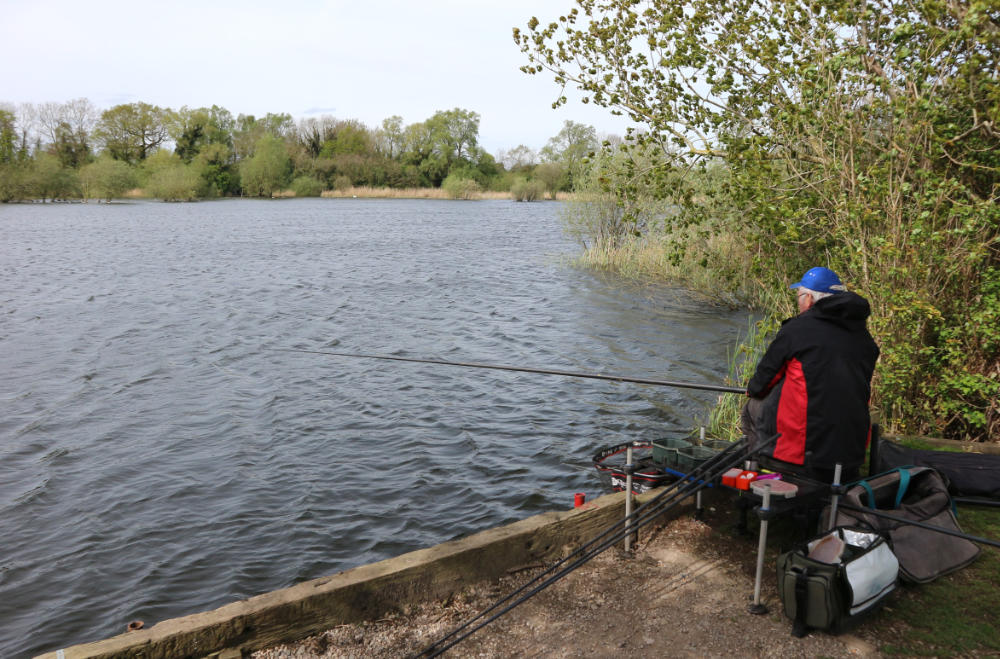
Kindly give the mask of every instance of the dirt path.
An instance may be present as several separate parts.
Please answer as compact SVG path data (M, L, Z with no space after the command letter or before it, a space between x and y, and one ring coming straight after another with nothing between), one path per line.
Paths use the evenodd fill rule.
M790 636L791 623L783 617L775 589L773 561L768 561L763 596L771 611L768 615L752 616L747 609L753 589L756 538L736 538L720 543L709 526L685 516L660 529L645 534L631 559L611 549L446 652L445 657L746 657L877 657L876 640L863 625L853 633L836 636L815 632L801 639ZM415 654L531 577L524 572L492 585L474 588L448 601L425 604L396 617L363 625L345 625L294 645L275 647L252 655L259 659L318 657L395 658Z

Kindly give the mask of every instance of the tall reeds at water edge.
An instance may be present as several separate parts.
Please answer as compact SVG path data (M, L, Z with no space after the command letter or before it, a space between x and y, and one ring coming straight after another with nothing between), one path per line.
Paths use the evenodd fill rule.
M577 258L578 265L612 272L635 280L666 281L686 288L702 297L705 304L749 308L760 313L749 319L747 330L727 356L728 366L727 385L738 387L745 386L783 318L795 312L781 282L762 282L749 275L753 256L737 232L713 233L706 237L695 227L672 232L594 243ZM721 394L716 405L711 409L706 426L710 436L733 441L741 437L740 414L746 398L735 394Z
M320 195L325 198L383 198L406 199L448 199L449 197L445 190L438 188L379 188L363 186L326 190ZM502 193L494 193L499 195Z
M449 192L441 188L380 188L360 186L322 191L321 197L328 198L380 198L403 199L451 199ZM511 200L511 193L507 191L498 191L480 190L470 195L469 199L476 200ZM565 200L569 196L565 193L559 193L556 200Z
M595 242L586 248L576 261L581 266L613 272L626 278L639 280L666 281L686 288L705 297L707 303L734 307L742 307L766 313L772 312L783 317L790 315L794 312L793 306L780 282L765 282L750 274L753 255L747 251L745 242L737 232L711 234L706 239L695 235L685 236L679 233L697 234L695 228L685 231L625 238L618 241Z
M778 324L773 318L764 318L759 320L749 319L747 334L740 339L737 345L728 355L728 372L726 384L731 386L744 387L752 375L757 364L765 351ZM736 441L741 435L741 411L747 397L731 394L720 394L717 403L711 410L708 423L706 425L709 435L715 438Z

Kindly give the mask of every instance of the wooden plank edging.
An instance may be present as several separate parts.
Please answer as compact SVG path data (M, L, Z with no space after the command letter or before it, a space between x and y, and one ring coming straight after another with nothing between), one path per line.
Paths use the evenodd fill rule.
M41 655L39 659L65 659L139 657L143 659L218 656L221 651L233 656L282 643L296 641L339 625L377 619L411 604L439 599L478 582L496 579L513 569L563 557L624 516L624 492L603 496L575 509L545 513L456 540L228 604L215 610L162 621L151 627ZM690 499L671 511L671 518L694 505ZM655 495L647 494L636 497L640 503Z

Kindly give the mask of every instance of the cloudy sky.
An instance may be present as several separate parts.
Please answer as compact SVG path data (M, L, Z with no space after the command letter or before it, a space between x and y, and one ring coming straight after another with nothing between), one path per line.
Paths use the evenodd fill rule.
M548 73L529 77L518 69L526 60L512 41L511 29L524 26L533 14L546 23L569 10L573 0L349 0L173 0L155 3L142 0L0 0L0 103L65 101L86 96L100 109L137 101L173 108L221 105L236 115L286 112L297 118L329 114L341 119L358 119L373 128L390 115L401 115L407 124L425 120L436 111L460 107L481 114L480 144L492 153L522 144L537 149L558 132L566 119L595 126L599 133L623 134L626 122L601 109L575 102L554 111L550 105L560 92Z

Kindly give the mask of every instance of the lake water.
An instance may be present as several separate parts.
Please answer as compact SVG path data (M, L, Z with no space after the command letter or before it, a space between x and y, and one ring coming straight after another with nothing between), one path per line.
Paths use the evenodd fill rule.
M0 206L0 552L0 657L20 657L122 633L132 619L155 623L469 534L545 511L572 507L573 492L602 493L590 456L602 445L687 431L705 417L714 393L548 376L298 354L278 349L339 350L722 383L729 349L747 325L746 314L715 308L668 287L639 286L569 266L576 247L561 236L557 203L310 199L306 200Z

